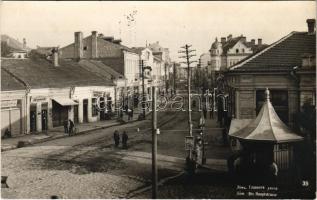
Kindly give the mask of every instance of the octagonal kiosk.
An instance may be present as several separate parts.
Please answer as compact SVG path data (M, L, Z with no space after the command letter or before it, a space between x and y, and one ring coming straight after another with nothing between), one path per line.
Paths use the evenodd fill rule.
M274 183L276 179L279 170L283 168L291 168L293 157L293 144L304 139L295 133L280 120L273 107L270 101L269 91L267 88L265 92L266 96L266 99L259 113L255 119L233 119L230 126L229 134L231 146L235 153L228 159L228 164L229 172L232 172L245 181L259 184Z

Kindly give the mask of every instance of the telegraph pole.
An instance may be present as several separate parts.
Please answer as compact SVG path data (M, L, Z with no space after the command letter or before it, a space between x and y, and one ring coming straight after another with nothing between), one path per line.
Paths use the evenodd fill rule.
M157 197L158 186L157 184L158 180L157 165L157 157L156 159L157 153L157 118L156 107L157 109L156 100L156 86L152 87L152 199L156 199Z
M145 119L145 104L144 106L145 98L145 92L144 77L144 62L145 61L141 60L141 64L142 78L142 105L143 119Z
M174 61L173 66L173 77L174 83L173 85L174 89L173 87L174 91L174 94L176 94L176 64Z
M179 53L183 53L186 55L179 57L181 58L185 58L186 60L186 62L180 62L187 64L187 83L188 101L188 118L189 132L189 136L193 137L192 130L192 126L191 109L191 95L190 97L191 91L191 75L190 64L198 61L190 61L190 58L197 55L191 54L190 53L196 51L197 50L192 49L192 50L190 49L191 45L185 44L187 45L180 47L185 50L177 52ZM189 158L191 162L192 160L192 149L190 149L189 152Z

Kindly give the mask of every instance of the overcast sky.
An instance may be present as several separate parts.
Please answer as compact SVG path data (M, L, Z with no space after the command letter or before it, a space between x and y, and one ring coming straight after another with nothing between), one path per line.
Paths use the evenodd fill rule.
M314 1L288 1L269 2L265 1L251 2L223 2L219 1L211 2L193 2L189 1L185 2L99 2L42 2L38 1L34 2L1 2L1 33L7 34L22 41L25 36L29 47L33 48L37 46L63 46L74 42L74 31L82 31L85 38L94 30L123 40L123 44L129 46L145 46L146 42L151 43L159 41L162 46L169 48L172 59L177 60L179 47L187 43L192 44L197 51L197 55L208 51L215 38L231 34L234 36L245 35L248 41L253 38L262 38L264 43L270 44L293 31L307 31L306 18L315 18L316 12L316 5Z

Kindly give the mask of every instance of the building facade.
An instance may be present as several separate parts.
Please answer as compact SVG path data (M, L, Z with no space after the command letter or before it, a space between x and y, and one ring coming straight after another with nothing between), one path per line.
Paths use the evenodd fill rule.
M232 37L232 35L227 36L229 37L222 37L220 41L216 38L209 51L210 53L210 64L209 66L211 71L215 71L224 70L228 69L231 66L237 63L245 58L250 55L268 46L264 44L262 44L262 39L258 39L258 44L255 44L255 40L253 38L249 43L246 38L246 37L242 35L238 37Z
M251 119L255 117L262 105L264 100L264 92L265 88L269 88L271 92L271 101L275 110L282 121L292 127L294 126L294 116L299 112L302 105L308 100L314 107L316 104L316 79L315 64L316 44L316 34L314 28L309 28L309 32L292 32L263 50L232 66L226 73L227 80L230 86L235 87L235 117L239 119ZM308 23L309 27L315 27L315 21L313 20Z
M58 52L54 53L53 60L48 60L37 53L31 52L31 57L27 59L6 59L1 61L2 68L14 77L17 77L19 81L24 87L24 99L18 99L15 107L21 108L20 117L26 123L24 133L42 132L58 126L62 126L65 120L70 119L76 123L92 122L105 119L106 114L98 109L102 106L100 100L108 99L109 105L109 110L114 109L113 100L115 97L115 89L113 83L109 80L96 75L86 70L76 62L69 60L67 61L58 59ZM2 86L6 83L2 82ZM25 109L21 106L25 105Z

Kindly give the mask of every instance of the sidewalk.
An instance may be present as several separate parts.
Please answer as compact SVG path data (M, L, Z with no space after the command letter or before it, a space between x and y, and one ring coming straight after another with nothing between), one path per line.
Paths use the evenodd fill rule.
M68 134L64 134L64 128L65 127L61 126L60 127L56 127L51 129L46 132L44 132L32 134L23 135L11 138L1 139L1 151L5 151L9 150L16 149L19 142L24 142L25 145L34 144L51 140L65 137L69 137ZM78 131L76 135L85 133L97 130L111 127L121 125L125 123L131 123L137 121L139 113L135 113L133 117L133 118L128 121L127 115L123 114L123 120L121 121L116 120L118 119L93 122L89 123L77 124L74 126L76 127ZM147 115L149 114L148 112Z

